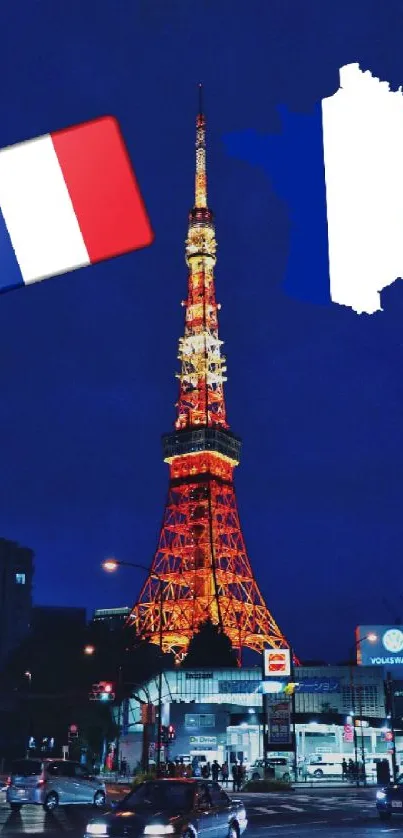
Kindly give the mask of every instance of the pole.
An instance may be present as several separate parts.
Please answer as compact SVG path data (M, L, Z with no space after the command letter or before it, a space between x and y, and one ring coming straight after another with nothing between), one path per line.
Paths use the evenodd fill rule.
M394 697L393 688L393 682L391 673L388 671L387 676L388 710L390 714L390 723L392 735L392 761L393 781L396 782L398 773L396 755L395 719Z
M160 609L159 643L160 649L160 661L158 677L158 719L157 742L157 758L156 762L157 772L157 777L161 776L161 756L162 734L162 686L163 664L163 588L161 578L159 579L160 591L160 595L159 599Z
M365 755L364 738L363 731L362 708L362 686L360 683L358 692L359 698L359 711L360 715L361 737L361 757L362 761L363 781L363 785L366 786L367 784L366 778L365 759Z
M296 705L295 688L293 688L291 699L291 707L292 729L293 755L294 782L297 782L298 778L297 757L296 727ZM291 682L295 682L295 676L294 659L293 650L290 646L290 668Z
M351 696L352 704L353 726L354 752L355 757L354 761L355 765L355 772L356 786L359 787L358 760L358 748L356 727L355 720L355 689L353 673L353 664L350 664L350 674ZM355 657L354 656L354 648L351 652L351 658Z
M120 664L118 671L118 718L117 723L118 729L116 739L115 761L116 767L117 772L120 773L120 748L121 728L121 724L122 696L122 667Z

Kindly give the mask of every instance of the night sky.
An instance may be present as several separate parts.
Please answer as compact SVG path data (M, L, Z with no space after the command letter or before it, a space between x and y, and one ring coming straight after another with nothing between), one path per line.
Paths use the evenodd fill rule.
M193 202L196 83L204 82L208 132L209 204L215 213L218 244L217 296L222 305L220 329L228 362L227 405L231 429L243 438L243 457L235 478L241 518L251 561L269 608L301 658L345 659L357 623L389 622L403 612L402 581L403 286L399 280L382 295L383 312L361 317L348 308L312 304L287 296L283 287L289 243L288 210L263 170L228 155L223 137L248 128L269 133L279 129L278 104L303 113L338 88L338 67L354 61L396 87L403 83L403 7L400 1L195 0L9 0L0 10L0 147L110 113L119 119L157 237L148 249L1 296L0 301L1 462L0 475L0 534L35 549L35 603L95 606L133 605L142 579L142 573L123 569L114 577L104 575L99 564L108 555L149 565L155 549L168 485L168 467L163 463L159 436L173 426L177 393L177 342L182 330L187 277L184 253L188 211Z

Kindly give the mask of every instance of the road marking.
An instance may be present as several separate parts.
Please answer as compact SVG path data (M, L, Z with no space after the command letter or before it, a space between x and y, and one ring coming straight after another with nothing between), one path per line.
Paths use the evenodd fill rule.
M266 814L277 814L277 811L275 810L264 807L254 807L254 811L260 812Z
M305 811L303 808L293 806L285 804L281 804L280 808L289 810L290 811L298 812L301 813Z

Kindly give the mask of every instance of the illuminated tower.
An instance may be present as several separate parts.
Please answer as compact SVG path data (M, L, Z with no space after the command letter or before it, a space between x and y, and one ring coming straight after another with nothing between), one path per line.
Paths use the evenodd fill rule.
M178 659L185 654L190 640L202 621L210 618L224 630L239 653L244 646L259 652L266 646L280 647L288 644L267 608L253 575L241 530L233 481L233 469L239 464L241 442L229 429L224 401L225 358L221 353L222 342L218 334L218 305L215 297L214 270L216 259L216 243L213 215L207 204L206 149L205 119L202 108L200 87L199 112L196 123L196 159L195 204L190 212L186 250L186 262L189 270L187 299L182 304L185 308L185 331L179 343L179 392L175 430L163 437L164 460L170 467L169 491L158 545L150 573L129 618L140 633L159 643L162 636L164 650L174 652Z

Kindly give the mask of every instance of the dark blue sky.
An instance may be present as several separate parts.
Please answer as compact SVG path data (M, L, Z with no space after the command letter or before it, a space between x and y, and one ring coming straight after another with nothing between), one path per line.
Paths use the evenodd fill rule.
M396 87L403 83L402 2L257 0L68 0L12 0L0 10L0 147L105 114L113 114L119 119L157 235L149 249L0 297L1 468L0 473L0 534L33 547L36 553L35 601L98 607L134 603L142 575L126 570L114 578L102 574L99 563L107 554L148 564L153 556L167 491L168 470L161 460L160 435L172 427L177 390L177 341L182 329L187 276L184 255L187 215L193 199L194 127L197 82L204 81L208 129L209 198L216 217L218 243L217 296L222 303L221 332L228 361L227 403L232 430L245 440L236 486L242 522L252 564L270 609L302 658L323 656L333 660L345 656L356 623L386 622L403 609L401 575L403 453L403 286L398 282L383 295L384 313L360 317L344 307L314 305L288 297L283 290L289 239L287 208L262 170L227 155L223 137L249 128L267 133L279 128L278 104L302 113L338 88L338 67L356 61ZM392 602L392 614L382 605L384 595Z

